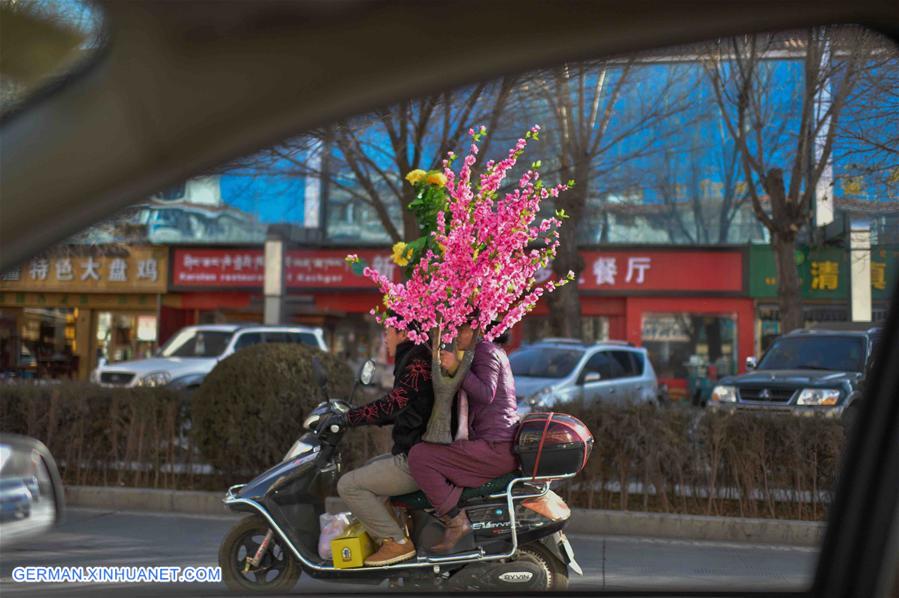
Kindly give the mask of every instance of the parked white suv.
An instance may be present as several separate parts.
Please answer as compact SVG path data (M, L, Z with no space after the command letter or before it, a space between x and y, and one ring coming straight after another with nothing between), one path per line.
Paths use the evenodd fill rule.
M129 387L138 386L167 386L190 389L197 387L217 363L240 349L260 343L299 343L327 351L322 329L301 326L227 325L202 325L186 327L178 331L160 350L154 358L104 364L95 369L91 376L91 381L107 386Z

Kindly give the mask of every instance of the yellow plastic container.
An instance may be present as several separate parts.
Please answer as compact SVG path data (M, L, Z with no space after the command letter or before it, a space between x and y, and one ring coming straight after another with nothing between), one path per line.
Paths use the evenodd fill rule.
M374 544L360 522L357 521L348 526L343 534L331 541L333 563L336 568L341 569L360 567L364 565L364 560L370 556L375 550Z

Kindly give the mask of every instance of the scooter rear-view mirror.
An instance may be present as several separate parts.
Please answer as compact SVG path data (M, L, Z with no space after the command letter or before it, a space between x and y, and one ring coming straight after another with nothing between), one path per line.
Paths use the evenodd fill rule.
M376 366L373 360L369 359L361 367L359 375L359 382L363 385L367 386L371 384L374 377Z

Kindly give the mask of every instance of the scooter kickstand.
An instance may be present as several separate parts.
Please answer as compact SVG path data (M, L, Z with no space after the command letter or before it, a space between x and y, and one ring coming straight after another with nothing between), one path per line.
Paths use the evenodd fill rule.
M270 528L253 557L248 557L245 566L244 573L249 572L251 566L254 568L259 567L260 563L266 552L273 538L273 532Z

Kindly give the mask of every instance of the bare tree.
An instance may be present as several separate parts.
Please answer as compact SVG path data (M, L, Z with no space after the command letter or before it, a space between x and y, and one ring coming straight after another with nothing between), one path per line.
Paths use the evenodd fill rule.
M337 123L330 127L285 142L225 167L256 175L267 175L315 177L351 201L359 202L372 210L389 238L394 241L413 239L419 235L418 224L408 206L415 198L413 188L402 181L405 174L416 168L437 169L448 150L459 151L470 127L482 124L492 130L499 127L516 84L516 77L507 77L436 95L403 101L377 112ZM487 154L492 136L487 136L481 155Z
M719 40L708 47L704 65L723 121L738 150L754 213L770 233L777 268L781 329L788 331L802 326L800 283L795 254L797 238L811 218L815 195L823 174L830 167L836 133L848 100L855 90L873 47L871 35L859 29L841 30L814 28L792 36L761 34ZM795 64L802 77L796 77L791 69ZM783 88L784 81L796 84L790 88Z
M692 244L728 243L733 241L733 226L738 214L746 208L749 201L747 186L743 178L739 152L735 146L719 136L710 140L704 138L699 128L690 128L688 144L682 148L673 147L653 161L651 172L646 173L647 180L653 180L656 193L665 209L660 218L665 221L660 223L672 242L686 242Z
M834 159L842 165L836 176L847 195L866 196L870 199L899 199L899 53L896 48L885 41L883 45L872 49L852 95L847 102L846 114L837 127Z
M542 102L537 109L546 112L546 135L555 153L553 166L562 181L575 180L575 186L560 196L555 206L570 216L569 225L562 227L559 250L552 267L557 277L573 271L577 280L584 268L578 249L586 209L603 178L633 161L661 150L661 135L646 134L647 129L659 130L666 119L684 110L689 93L689 85L685 85L680 69L673 64L660 68L658 63L633 60L568 64L533 75L527 85ZM577 284L569 284L550 296L550 318L552 333L560 336L581 337L580 299Z

